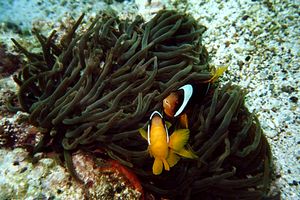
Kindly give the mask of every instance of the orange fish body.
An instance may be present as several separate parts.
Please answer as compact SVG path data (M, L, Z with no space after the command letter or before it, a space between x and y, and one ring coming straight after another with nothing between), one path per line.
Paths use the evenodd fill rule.
M148 132L148 140L149 146L148 148L150 155L154 157L153 172L155 174L160 174L164 165L165 170L169 170L170 169L169 165L166 160L168 156L169 149L168 148L168 140L169 140L167 131L166 127L163 122L162 117L159 112L154 112L150 118L151 121Z

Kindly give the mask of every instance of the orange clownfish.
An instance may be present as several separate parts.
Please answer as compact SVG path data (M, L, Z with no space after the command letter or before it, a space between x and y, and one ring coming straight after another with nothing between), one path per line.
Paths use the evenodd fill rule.
M180 156L188 158L198 158L191 150L187 150L185 147L189 138L189 129L179 129L173 132L169 138L168 129L166 124L163 119L163 117L158 111L154 111L151 115L147 129L147 133L144 129L140 128L139 131L143 138L148 141L148 150L151 157L154 157L154 163L152 168L153 174L157 175L161 174L163 168L168 171L180 160Z
M186 112L188 106L193 99L196 99L201 96L206 94L207 93L211 83L215 82L223 73L227 70L228 66L225 66L217 68L213 68L211 72L211 77L209 80L196 84L190 85L192 84L187 84L181 87L177 90L173 92L170 93L163 101L163 110L167 117L171 118L179 118L180 125L184 128L188 128L188 120Z
M173 92L163 100L163 106L164 112L167 116L171 118L175 118L179 116L179 120L181 124L184 128L188 128L188 122L186 113L184 113L188 104L189 104L192 98L194 91L194 87L190 84L186 84L178 89L177 91Z

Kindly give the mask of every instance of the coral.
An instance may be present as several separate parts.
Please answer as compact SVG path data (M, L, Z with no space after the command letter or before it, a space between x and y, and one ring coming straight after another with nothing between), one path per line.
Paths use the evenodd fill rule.
M1 122L0 120L0 148L12 148L21 147L25 148L29 150L32 150L33 148L41 138L41 135L37 128L32 126L25 122L27 116L21 113L17 113L13 119L14 120L10 120L5 117L2 120L0 115Z
M14 73L17 69L21 68L21 62L19 57L10 53L8 53L5 45L1 43L0 44L0 78L9 76L10 75Z
M117 197L124 199L139 199L143 192L140 185L136 185L135 182L132 182L134 178L131 176L124 176L129 173L124 173L124 167L116 161L106 161L100 158L95 159L87 153L81 151L77 151L72 157L72 158L76 172L78 172L79 178L85 182L85 194L87 195L87 199L113 199Z
M13 40L18 49L24 53L28 61L19 74L13 78L20 87L17 96L22 110L29 113L29 122L43 130L43 138L31 154L50 149L63 155L70 173L80 181L72 161L72 153L79 149L87 151L103 150L106 156L119 161L137 175L145 189L157 195L172 198L180 198L184 196L192 199L200 195L204 199L226 199L230 198L257 199L265 197L267 193L271 171L271 160L270 149L257 120L244 106L244 92L238 87L229 84L221 88L214 82L206 96L201 96L192 106L193 114L189 116L190 130L189 144L199 158L194 160L182 159L169 171L157 176L152 175L152 161L147 152L147 142L138 134L138 129L146 124L151 113L162 108L162 100L172 92L187 83L196 84L200 87L206 88L213 76L208 63L208 54L201 42L202 33L207 29L200 25L191 16L173 11L162 10L146 24L139 15L133 22L118 19L114 14L103 13L82 33L75 33L83 18L83 14L59 44L54 41L55 30L47 38L36 31L34 32L42 47L42 53L31 53L21 46L17 41Z

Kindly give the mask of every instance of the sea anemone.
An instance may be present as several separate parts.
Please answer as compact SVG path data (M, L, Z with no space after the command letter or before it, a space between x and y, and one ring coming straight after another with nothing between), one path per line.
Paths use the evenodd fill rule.
M62 154L71 173L77 179L71 157L73 152L79 149L89 151L100 149L108 156L126 166L138 176L144 188L156 195L171 198L182 198L193 199L200 195L202 199L259 199L266 197L271 173L271 158L269 146L256 117L244 107L244 91L230 83L221 88L217 83L213 83L208 91L192 107L193 112L189 119L191 123L189 145L199 158L195 159L182 159L168 172L164 172L158 176L152 175L152 161L147 152L147 142L138 134L138 129L145 126L151 113L155 110L162 108L162 100L172 92L187 83L196 84L206 87L213 76L211 68L208 64L208 54L205 47L201 44L202 35L206 28L189 15L174 11L162 10L146 24L139 15L132 22L120 19L113 14L103 13L93 21L86 31L77 34L76 30L83 19L83 14L59 44L54 41L55 30L47 38L37 31L33 31L41 45L42 52L38 53L29 52L13 39L14 44L28 59L22 70L13 80L20 86L17 96L21 109L29 114L29 122L41 129L44 137L31 153L49 150Z

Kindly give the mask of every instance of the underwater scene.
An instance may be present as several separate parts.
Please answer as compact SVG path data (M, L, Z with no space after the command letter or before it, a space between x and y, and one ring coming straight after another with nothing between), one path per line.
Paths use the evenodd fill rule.
M69 1L45 0L0 0L0 200L58 200L62 199L147 200L232 200L300 200L300 110L299 106L300 56L300 1L254 0L203 1L193 0L75 0Z

